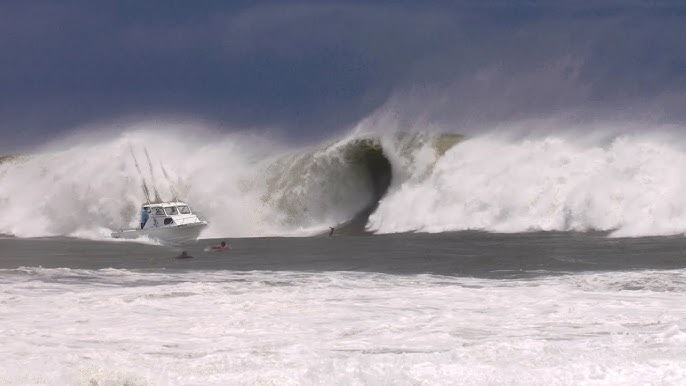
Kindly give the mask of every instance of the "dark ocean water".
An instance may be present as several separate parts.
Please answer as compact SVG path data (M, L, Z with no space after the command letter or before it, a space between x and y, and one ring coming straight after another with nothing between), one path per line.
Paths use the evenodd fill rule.
M490 278L545 275L569 272L596 271L620 271L650 269L664 270L686 268L686 239L682 236L627 238L611 238L600 232L584 233L554 232L507 234L494 234L478 232L458 232L437 234L406 234L291 238L255 238L225 239L232 248L226 252L206 252L207 247L218 244L222 239L203 240L180 247L171 247L125 242L95 241L61 237L26 239L7 237L0 238L0 268L32 267L86 269L116 268L121 269L221 270L251 271L255 270L324 272L329 271L350 271L398 274L433 274ZM193 259L177 259L183 250Z

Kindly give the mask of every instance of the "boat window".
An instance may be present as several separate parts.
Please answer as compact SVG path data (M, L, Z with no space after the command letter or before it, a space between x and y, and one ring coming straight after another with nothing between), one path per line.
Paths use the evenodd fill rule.
M180 213L183 214L191 214L189 207L185 206L179 206L178 208Z
M178 213L177 208L175 207L168 207L170 208L166 208L166 212L167 211L169 215L177 215Z
M163 209L164 208L158 207L156 208L154 208L155 214L156 215L166 215L166 214Z

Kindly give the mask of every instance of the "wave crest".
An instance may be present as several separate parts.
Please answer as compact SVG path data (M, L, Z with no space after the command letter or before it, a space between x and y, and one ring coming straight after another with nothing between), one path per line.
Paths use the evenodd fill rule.
M474 229L497 232L604 230L616 236L672 235L686 231L686 179L682 176L686 161L686 145L666 136L621 135L602 142L553 136L531 139L514 139L487 135L466 139L458 135L421 133L409 134L360 134L305 149L290 149L235 135L208 139L171 135L166 131L127 131L119 137L25 156L0 158L0 203L4 211L0 219L0 233L23 237L61 235L76 236L106 234L105 230L136 226L139 207L144 198L140 177L131 159L130 147L147 144L155 175L159 177L163 167L170 177L153 181L147 167L142 167L144 176L166 200L176 193L211 223L202 237L233 237L309 235L322 233L335 225L341 233L441 232Z
M555 137L517 141L489 136L470 139L449 150L424 180L393 187L370 218L368 229L383 233L414 231L436 232L475 229L497 232L610 230L616 236L633 236L675 234L686 231L686 181L683 176L686 153L677 143L637 136L620 136L606 145L589 146L576 141Z

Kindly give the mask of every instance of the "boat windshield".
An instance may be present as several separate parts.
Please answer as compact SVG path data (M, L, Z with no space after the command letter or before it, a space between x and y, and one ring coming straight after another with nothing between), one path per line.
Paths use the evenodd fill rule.
M163 208L161 207L156 207L152 208L152 212L153 211L155 215L166 215Z
M168 207L167 209L166 207L166 212L170 215L177 215L178 213L177 208L175 207Z
M190 208L187 206L179 206L178 209L181 214L191 214Z

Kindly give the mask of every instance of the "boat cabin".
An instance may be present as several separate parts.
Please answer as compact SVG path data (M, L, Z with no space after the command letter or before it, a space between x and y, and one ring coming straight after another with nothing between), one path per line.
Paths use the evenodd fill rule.
M162 203L143 204L141 214L141 229L149 229L163 227L184 225L201 221L191 210L187 204L182 202L166 202Z

